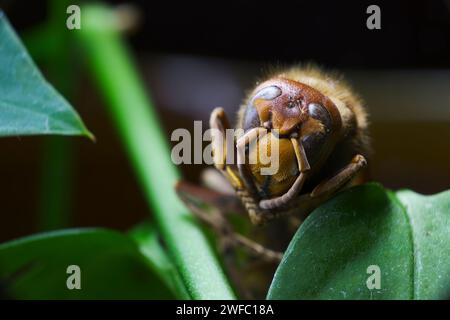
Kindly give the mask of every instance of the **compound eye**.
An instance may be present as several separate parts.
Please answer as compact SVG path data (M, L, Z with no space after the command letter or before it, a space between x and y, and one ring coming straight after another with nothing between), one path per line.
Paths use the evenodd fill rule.
M276 86L270 86L261 89L253 96L246 109L244 115L243 127L244 131L257 127L261 126L259 115L256 108L255 109L254 103L256 99L268 100L272 100L276 98L282 94L281 89Z
M309 162L311 164L315 163L320 155L322 148L325 143L329 133L331 129L332 123L331 117L327 109L321 105L316 103L312 103L308 105L308 110L311 117L321 122L323 130L317 131L302 137L302 144Z
M331 117L327 109L323 106L317 103L310 103L308 106L308 111L310 116L315 119L321 121L327 133L329 132L332 126L332 122Z
M317 161L320 154L321 149L326 140L326 134L321 132L317 132L319 133L313 133L306 136L302 137L301 142L302 140L302 145L305 151L306 156L310 165L313 165Z
M257 111L255 107L251 104L249 105L248 105L245 111L244 118L243 127L244 131L246 131L250 129L255 128L260 126L260 119Z

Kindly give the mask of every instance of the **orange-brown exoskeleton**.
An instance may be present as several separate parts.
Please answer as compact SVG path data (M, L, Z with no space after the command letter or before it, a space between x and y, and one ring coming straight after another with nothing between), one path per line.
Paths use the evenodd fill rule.
M231 144L226 142L226 129L231 127L222 107L214 109L210 118L210 126L218 132L212 139L215 166L232 185L254 224L262 224L276 217L288 215L296 215L302 219L321 203L327 200L340 190L352 184L367 164L366 158L369 152L369 142L367 130L367 115L361 101L341 79L323 73L317 69L309 67L305 68L294 67L278 73L261 82L251 91L239 110L236 128L243 130L243 135L234 139ZM265 166L258 161L252 163L248 160L254 152L258 152L261 144L273 141L277 138L278 152L278 170L270 175L261 175L261 169ZM237 240L230 240L236 244L248 246L252 251L275 260L280 256L253 243L239 235ZM199 215L220 232L232 234L224 220L214 221L196 210ZM235 152L237 161L230 163L225 159L229 152ZM221 204L226 202L223 197Z
M215 165L231 183L245 206L253 223L260 224L278 216L296 213L303 216L348 184L366 165L366 159L368 152L367 124L366 113L360 101L350 89L340 81L311 68L304 69L294 68L278 74L259 84L245 100L239 111L237 127L244 130L244 135L235 141L236 155L243 154L247 157L253 152L251 146L252 139L278 139L279 159L279 170L271 175L261 175L260 170L263 166L259 163L252 164L247 161L229 165L217 158ZM230 125L222 108L217 108L211 113L210 126L224 132ZM226 155L226 146L219 139L213 140L213 153Z

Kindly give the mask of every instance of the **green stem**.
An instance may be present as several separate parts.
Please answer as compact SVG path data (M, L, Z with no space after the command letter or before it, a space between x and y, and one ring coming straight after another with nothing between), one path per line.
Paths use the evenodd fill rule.
M72 143L66 137L45 137L41 151L41 170L38 211L38 230L50 230L63 228L69 226L72 173ZM74 69L71 60L72 56L70 48L69 35L68 31L65 27L66 9L71 0L49 0L48 5L49 17L45 24L25 36L27 46L34 58L47 67L50 80L65 97L72 95L74 82Z
M149 263L160 276L169 288L170 287L178 299L191 299L185 285L180 276L166 252L159 242L159 236L155 227L153 224L147 221L135 227L128 232L129 236L135 240L139 247L142 254L147 258Z
M40 186L38 230L53 230L63 228L69 226L70 206L72 173L72 145L66 137L58 137L46 137L44 143L42 150L41 181Z
M154 109L132 62L128 51L115 28L117 23L113 11L103 6L86 6L82 8L83 24L79 34L81 43L86 49L93 75L106 101L110 113L145 193L147 199L153 211L161 233L168 247L169 252L191 296L195 299L233 299L234 295L204 235L190 213L178 198L174 190L174 185L180 177L171 159L167 141L168 137L164 135Z

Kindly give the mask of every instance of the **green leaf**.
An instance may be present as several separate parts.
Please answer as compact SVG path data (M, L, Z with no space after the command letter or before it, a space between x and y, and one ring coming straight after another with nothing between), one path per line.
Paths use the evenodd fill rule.
M450 191L443 192L432 196L425 196L406 190L397 192L397 197L402 203L405 209L409 214L410 224L413 231L413 237L415 261L415 278L421 280L414 283L414 299L436 299L448 297L450 286Z
M35 135L39 134L84 135L93 138L92 134L87 130L79 116L66 100L45 80L33 62L2 11L0 11L0 127L0 136Z
M73 229L46 233L23 238L0 245L0 281L3 295L10 298L27 299L167 299L175 297L148 262L148 258L142 255L138 247L134 241L125 235L112 231L101 229ZM69 276L66 272L69 265L78 265L81 270L81 289L68 289L66 283Z
M352 188L341 193L314 211L301 226L293 238L276 272L268 294L268 299L432 299L443 298L450 285L450 192L427 197L408 191L399 192L398 196L376 184L368 184ZM367 281L373 283L375 274L367 268L374 265L380 268L380 288L368 288Z

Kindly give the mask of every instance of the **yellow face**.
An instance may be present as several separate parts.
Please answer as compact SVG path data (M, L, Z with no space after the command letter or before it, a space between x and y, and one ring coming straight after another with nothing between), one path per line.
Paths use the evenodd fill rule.
M248 165L254 181L259 193L266 197L278 196L286 192L294 182L296 177L299 173L297 163L295 152L292 144L289 139L275 137L273 133L269 132L268 134L263 136L257 140L257 142L249 146L249 159L256 159L256 163ZM272 165L277 165L278 169L274 175L263 175L261 169L264 168L268 168ZM274 146L277 144L279 151L278 157L272 157L272 146ZM271 163L278 160L277 164ZM264 160L260 158L264 156Z
M333 110L334 104L325 96L311 87L288 79L276 78L265 82L258 86L247 103L240 122L243 129L248 134L257 129L266 130L268 133L257 138L256 142L248 145L246 150L249 161L246 165L253 181L254 186L261 199L267 199L283 195L291 188L299 175L300 171L305 172L310 170L310 165L314 166L329 149L327 145L329 141L330 133L337 121L332 121L332 115L329 110ZM277 170L268 175L261 172L262 168L274 167L272 161L279 161L275 166ZM275 151L274 144L277 148L278 155L274 155ZM261 155L266 157L261 160Z

